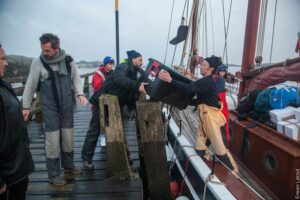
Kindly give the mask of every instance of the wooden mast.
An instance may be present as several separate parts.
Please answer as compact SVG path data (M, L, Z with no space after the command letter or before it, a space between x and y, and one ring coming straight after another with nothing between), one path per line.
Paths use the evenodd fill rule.
M242 76L249 71L251 66L253 66L255 57L258 26L259 19L260 7L261 0L248 0L248 7L246 24L244 42L243 57L242 64L242 68L241 72ZM246 89L249 83L245 80L243 80L240 84L238 97L239 99L245 95Z

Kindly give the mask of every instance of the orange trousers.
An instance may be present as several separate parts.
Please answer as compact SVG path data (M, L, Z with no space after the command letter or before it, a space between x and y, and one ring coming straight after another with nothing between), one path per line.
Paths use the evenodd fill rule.
M221 131L221 126L224 126L226 122L226 119L222 113L222 108L219 109L205 104L200 104L197 108L199 115L200 120L195 147L196 150L205 150L207 153L208 147L206 146L206 142L208 138L209 139L216 154L222 156L226 154L227 154L233 167L235 172L238 172L238 169L236 163L233 158L231 154L225 146L222 138Z

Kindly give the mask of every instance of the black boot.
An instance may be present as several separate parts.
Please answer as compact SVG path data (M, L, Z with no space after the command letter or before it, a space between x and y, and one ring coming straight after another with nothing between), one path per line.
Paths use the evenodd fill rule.
M203 161L209 161L204 157L206 152L205 150L196 150L195 148L196 153L201 157Z
M217 158L226 165L226 166L232 170L234 170L234 168L228 156L227 155L227 154L223 155L217 155Z

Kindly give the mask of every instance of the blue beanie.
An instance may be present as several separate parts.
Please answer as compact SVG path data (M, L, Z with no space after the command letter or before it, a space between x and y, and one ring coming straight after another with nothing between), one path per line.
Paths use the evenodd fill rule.
M218 68L218 72L222 71L227 72L228 67L224 64L223 64Z
M109 63L114 63L114 59L112 57L108 56L106 56L103 61L104 66L105 65Z
M134 50L129 50L131 51L127 51L128 59L130 60L138 57L142 55L138 52Z

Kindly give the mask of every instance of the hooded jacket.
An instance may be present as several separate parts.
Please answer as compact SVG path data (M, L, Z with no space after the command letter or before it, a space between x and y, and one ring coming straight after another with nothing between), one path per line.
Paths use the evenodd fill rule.
M99 102L99 97L103 94L109 94L117 96L119 101L120 106L127 105L130 110L135 109L135 102L139 96L139 89L141 82L146 82L145 74L143 70L133 65L131 61L128 61L117 66L113 72L107 78L100 89L96 92L94 94L90 99L90 103L91 103L95 106L97 106ZM139 73L139 78L137 77Z
M29 142L27 130L23 117L21 107L19 102L15 94L10 85L6 83L0 78L0 189L5 183L9 187L21 181L32 173L34 169L34 166L31 154L29 148Z

